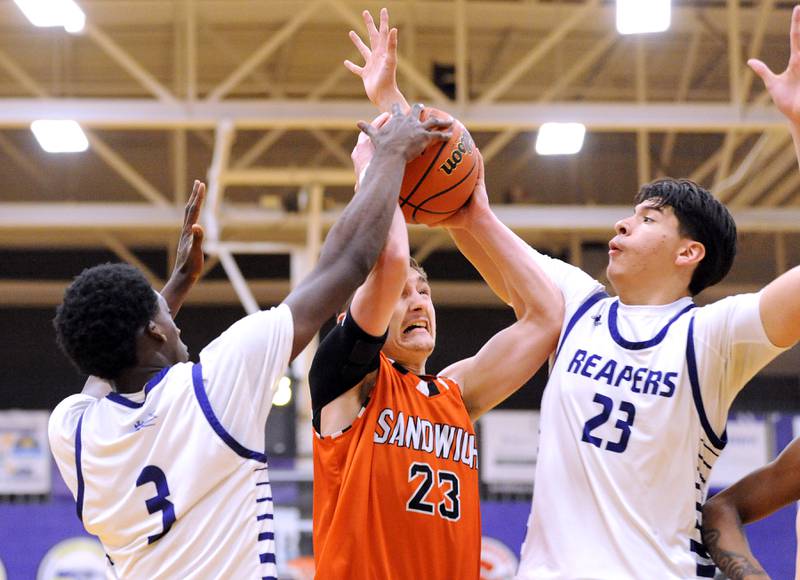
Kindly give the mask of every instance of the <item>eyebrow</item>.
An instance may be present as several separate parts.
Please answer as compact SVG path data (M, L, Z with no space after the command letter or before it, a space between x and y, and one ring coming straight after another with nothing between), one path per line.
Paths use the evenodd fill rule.
M663 206L656 206L640 204L641 205L634 209L639 209L639 211L656 211L662 214L664 213Z

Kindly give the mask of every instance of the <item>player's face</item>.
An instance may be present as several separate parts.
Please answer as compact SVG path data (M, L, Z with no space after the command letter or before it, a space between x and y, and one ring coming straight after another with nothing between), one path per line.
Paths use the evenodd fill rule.
M181 341L180 336L181 332L175 324L166 301L161 295L157 293L158 301L158 310L156 315L153 320L167 339L163 347L163 353L171 363L186 362L189 358L187 346Z
M430 286L425 278L417 271L409 266L407 279L401 295L396 305L390 322L388 335L384 350L387 356L401 363L419 362L420 358L426 359L434 349L435 341L435 313L431 298Z
M635 207L634 214L615 223L616 236L609 241L609 263L607 269L608 279L618 292L627 286L649 284L669 276L675 271L675 262L682 244L687 241L679 234L679 223L672 208L668 206L654 208L655 200L646 200Z

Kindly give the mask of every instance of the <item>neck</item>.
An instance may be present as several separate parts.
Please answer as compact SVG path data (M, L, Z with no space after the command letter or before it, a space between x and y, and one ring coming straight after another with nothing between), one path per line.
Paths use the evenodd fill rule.
M117 380L112 383L114 391L125 394L134 393L143 389L146 383L162 369L165 365L144 365L127 369L121 373Z
M422 375L426 374L425 369L425 360L420 363L409 363L398 361L404 367L408 370L417 375Z
M679 282L670 284L668 281L661 280L655 285L617 285L612 282L612 286L620 300L623 304L630 305L641 305L645 306L650 305L663 305L673 303L681 298L691 296L687 286Z

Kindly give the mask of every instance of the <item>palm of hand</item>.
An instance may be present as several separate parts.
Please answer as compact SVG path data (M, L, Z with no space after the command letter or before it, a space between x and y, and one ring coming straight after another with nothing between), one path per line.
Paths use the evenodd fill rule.
M800 122L800 55L794 55L790 61L789 65L785 71L777 76L768 88L773 101L778 109L791 120L795 122Z
M382 55L373 53L372 57L365 65L363 72L362 78L366 94L372 103L377 102L384 95L388 94L396 85L394 66L389 63L385 53Z
M200 275L204 265L204 255L201 247L201 243L195 238L193 227L191 226L183 231L178 246L176 256L175 269L182 274L197 277Z

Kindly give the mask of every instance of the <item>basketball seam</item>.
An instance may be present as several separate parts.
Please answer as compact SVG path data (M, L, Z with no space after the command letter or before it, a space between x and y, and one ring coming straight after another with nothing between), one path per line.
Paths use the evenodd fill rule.
M457 187L467 179L472 173L474 171L478 161L475 159L472 166L466 175L456 183L448 188L424 200L420 205L416 206L408 204L415 208L412 214L412 219L416 219L416 214L420 211L435 215L440 214L447 214L452 213L453 210L447 211L438 211L425 209L421 207L433 199L442 195Z
M450 141L445 141L441 146L434 157L426 170L412 190L408 194L404 199L401 195L400 202L400 206L403 207L413 195L417 190L421 184L425 179L438 159L441 153L448 143Z

